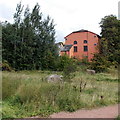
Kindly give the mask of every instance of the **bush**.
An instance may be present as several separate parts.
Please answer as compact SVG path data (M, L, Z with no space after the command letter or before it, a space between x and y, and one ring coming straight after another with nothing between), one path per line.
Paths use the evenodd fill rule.
M100 54L95 54L93 59L92 60L92 61L89 67L92 69L93 69L97 72L103 72L107 71L107 70L110 66L110 62L108 61L106 57Z
M62 56L60 56L58 63L58 69L59 71L63 71L63 77L64 81L68 81L67 82L71 80L74 76L74 74L73 74L77 69L77 60L72 58L70 58L66 55Z
M56 66L58 71L63 71L65 66L69 63L70 58L67 56L66 55L58 57L57 61L56 62Z
M89 63L88 58L84 58L81 60L81 64L84 65L89 65Z
M2 71L12 71L12 69L9 64L5 59L0 67L2 67Z
M76 63L73 62L75 61L70 61L72 62L68 64L64 67L63 72L63 77L64 81L70 82L71 79L75 76L74 73L77 69L77 67Z

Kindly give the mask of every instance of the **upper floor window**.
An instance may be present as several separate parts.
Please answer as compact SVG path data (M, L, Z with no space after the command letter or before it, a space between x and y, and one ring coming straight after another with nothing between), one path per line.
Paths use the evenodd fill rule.
M96 44L95 42L94 46L98 45Z
M77 46L74 46L74 52L77 52Z
M87 43L87 40L84 40L84 43Z
M74 41L74 44L77 44L77 41Z
M88 46L84 46L84 50L85 52L88 51Z

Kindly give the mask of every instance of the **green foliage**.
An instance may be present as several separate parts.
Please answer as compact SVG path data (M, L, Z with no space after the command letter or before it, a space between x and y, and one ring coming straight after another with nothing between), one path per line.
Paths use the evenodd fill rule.
M6 102L7 103L3 102L3 103L2 107L3 105L2 110L2 118L16 118L14 107L11 106Z
M87 57L83 58L80 62L79 60L80 63L79 64L85 65L89 65L88 58Z
M73 74L77 69L77 60L76 60L72 58L70 58L66 55L58 57L57 61L56 62L56 70L61 71L63 71L63 77L64 81L70 81L74 76L74 74Z
M102 30L101 33L102 37L101 35L102 39L100 41L100 50L101 54L102 54L107 57L109 61L113 62L115 61L119 63L120 61L120 43L119 45L120 41L119 42L120 34L120 22L117 18L116 16L110 15L109 16L105 16L102 20L101 19L100 26Z
M75 74L74 73L77 69L77 65L75 64L77 63L71 62L71 64L67 64L64 68L63 73L63 77L64 81L66 81L70 82L73 77L74 79Z
M106 81L106 79L117 79L117 73L115 77L111 74L106 73L98 73L93 76L85 73L86 72L77 72L73 73L75 74L74 80L73 78L71 82L55 83L49 83L44 80L47 75L52 74L54 73L50 71L27 71L11 72L3 71L3 80L2 84L3 88L2 93L3 91L3 118L22 118L34 116L44 117L49 115L55 112L64 111L69 111L71 112L81 108L89 108L97 106L102 106L112 104L114 104L118 102L118 82L116 81L112 82L110 81ZM85 89L82 89L82 92L80 92L80 82L82 78L83 83L87 82ZM104 100L100 100L100 96L104 96ZM60 74L62 73L57 73Z
M117 18L116 16L110 15L108 16L106 16L101 20L100 25L102 31L101 32L101 37L99 45L100 53L95 55L90 67L98 72L102 72L107 71L111 64L112 65L118 66L118 65L120 61L120 43L119 45L120 41L119 42L120 34L120 22Z
M119 114L115 120L120 120L120 116Z
M60 105L60 110L62 110L72 112L76 110L78 108L79 100L74 98L70 99L72 98L63 97L59 99L58 102L59 107ZM73 102L74 102L74 103L73 104ZM75 103L76 103L76 104L75 105Z
M1 66L0 67L2 67L2 71L12 71L12 69L7 61L3 61Z
M66 65L69 64L69 63L71 59L66 55L62 56L59 56L59 57L56 62L57 70L59 71L63 71Z
M11 67L16 69L17 70L33 70L38 69L36 70L45 69L53 69L55 60L57 55L56 53L55 38L55 31L54 26L55 26L53 22L49 16L45 19L43 19L43 16L41 10L40 12L40 7L37 3L34 7L31 13L30 14L30 10L28 6L26 8L24 12L23 5L20 3L18 3L16 8L16 12L14 15L14 23L12 24L5 22L2 24L3 31L2 29L3 47L3 55L2 53L3 60L7 60L11 66Z
M92 60L92 61L89 67L92 69L93 69L97 72L103 72L107 71L111 64L107 59L107 57L102 55L103 54L95 54L93 59Z
M74 72L76 68L75 66L77 62L78 61L72 58L69 58L67 55L62 56L58 57L57 61L56 62L57 69L58 71L64 71L64 69L67 69L68 66L70 67L68 69L70 69L70 71L72 72L72 71ZM71 65L71 66L70 65ZM70 68L71 67L71 68ZM75 68L74 67L75 67ZM73 69L72 69L73 68Z
M3 80L5 81L2 81L2 98L3 100L10 97L15 94L16 91L21 84L21 77L19 76L15 76L12 78L10 77L9 79L8 76L3 76ZM5 90L6 89L8 90Z

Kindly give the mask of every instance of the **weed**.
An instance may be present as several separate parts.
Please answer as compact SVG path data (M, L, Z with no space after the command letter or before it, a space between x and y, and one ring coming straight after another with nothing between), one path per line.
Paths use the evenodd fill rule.
M46 117L55 112L64 111L69 111L71 112L81 108L90 108L98 106L102 106L112 104L114 104L118 102L118 82L116 81L112 82L109 80L105 80L108 79L117 79L117 77L113 76L109 73L101 73L93 75L86 74L85 71L80 71L74 72L75 75L73 79L71 79L71 82L55 83L49 83L45 81L45 77L54 72L51 71L21 71L17 72L3 72L3 80L2 84L3 90L3 108L2 115L3 113L3 118L22 118L26 117L37 116ZM55 74L61 74L61 72L59 72Z

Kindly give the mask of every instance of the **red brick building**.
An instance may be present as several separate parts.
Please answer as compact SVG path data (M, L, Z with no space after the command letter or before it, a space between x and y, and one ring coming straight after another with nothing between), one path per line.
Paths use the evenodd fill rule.
M81 59L88 58L88 61L91 61L92 57L93 59L94 54L99 52L98 46L100 38L100 36L95 33L92 32L87 30L79 30L81 31L77 31L73 32L65 37L65 42L64 46L61 50L61 55L66 54L70 57L75 57L73 58Z

